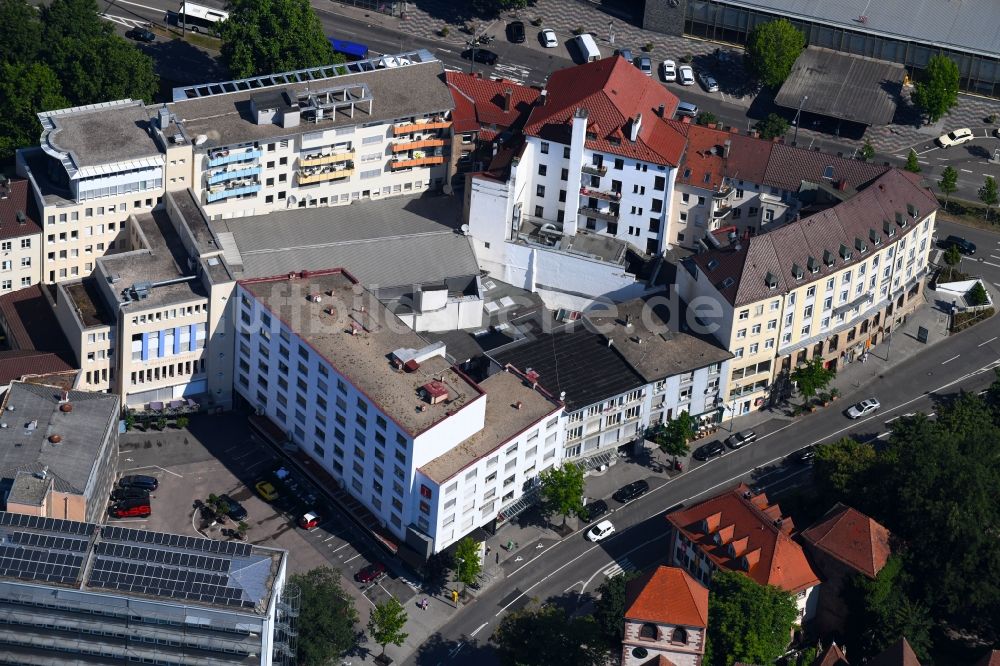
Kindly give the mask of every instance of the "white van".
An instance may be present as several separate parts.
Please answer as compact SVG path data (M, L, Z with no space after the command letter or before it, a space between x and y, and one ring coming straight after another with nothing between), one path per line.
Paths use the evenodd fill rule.
M592 62L601 59L601 55L593 36L587 33L575 36L574 42L585 62Z

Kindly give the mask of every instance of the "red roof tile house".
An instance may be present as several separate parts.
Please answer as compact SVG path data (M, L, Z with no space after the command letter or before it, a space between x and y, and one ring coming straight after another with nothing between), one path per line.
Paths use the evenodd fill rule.
M681 568L661 566L631 582L626 587L625 629L621 666L644 666L648 664L670 664L674 666L700 666L704 656L708 615L708 590Z
M822 576L824 584L820 593L815 629L822 635L842 630L847 619L848 609L842 597L846 584L858 574L874 579L885 564L891 552L889 542L890 534L887 529L872 519L850 507L838 504L816 524L803 531L801 536L812 561Z
M694 505L668 514L667 519L675 531L670 555L672 563L684 568L705 585L709 584L712 574L719 568L743 573L762 585L775 585L794 596L802 622L811 620L816 610L817 589L820 582L800 545L793 539L794 527L791 519L783 516L777 504L770 504L765 494L754 495L744 483L726 492Z

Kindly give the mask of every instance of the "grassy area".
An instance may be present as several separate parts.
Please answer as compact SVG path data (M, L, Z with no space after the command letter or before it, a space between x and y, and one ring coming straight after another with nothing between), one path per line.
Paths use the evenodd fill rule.
M994 208L990 213L990 220L986 221L986 208L980 204L952 198L946 208L944 198L938 197L941 208L938 213L937 219L991 231L1000 231L998 227L1000 222L1000 210Z
M168 40L179 39L183 39L194 46L216 52L221 51L221 40L215 37L204 34L186 31L183 37L180 30L172 27L166 27L158 25L151 25L150 30L156 34L158 38L162 38Z

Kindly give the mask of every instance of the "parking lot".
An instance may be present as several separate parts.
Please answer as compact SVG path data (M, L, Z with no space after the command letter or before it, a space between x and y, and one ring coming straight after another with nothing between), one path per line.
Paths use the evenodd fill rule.
M152 516L108 521L135 528L219 539L235 538L236 521L228 520L224 525L206 526L197 509L198 502L207 502L209 496L227 494L247 510L247 542L289 551L289 573L303 572L323 565L340 569L346 588L376 604L393 596L404 604L417 593L412 583L398 573L388 555L331 504L315 486L300 476L280 453L253 437L242 414L229 414L193 417L189 429L123 433L120 438L119 474L142 474L157 477L160 486L151 495ZM380 581L364 586L354 581L354 573L377 559L385 563L390 573ZM296 525L299 517L307 511L315 511L324 518L318 527L307 532ZM279 496L271 502L264 501L253 488L262 479L273 483ZM278 468L290 473L274 475Z

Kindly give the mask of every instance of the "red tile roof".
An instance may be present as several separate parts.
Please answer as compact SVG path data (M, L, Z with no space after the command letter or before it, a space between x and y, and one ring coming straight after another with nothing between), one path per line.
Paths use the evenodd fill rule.
M0 239L5 239L41 233L41 229L38 219L38 214L34 199L30 191L30 185L28 181L23 179L11 179L7 190L0 185ZM24 213L24 224L17 217L18 211ZM6 190L7 196L2 196Z
M974 665L976 666L1000 666L1000 650L992 650Z
M540 93L538 89L521 85L512 81L501 79L487 79L480 76L459 72L445 71L446 81L455 103L455 108L452 113L453 129L456 133L474 131L483 126L495 126L499 128L508 128L527 118ZM506 91L511 91L511 99L508 109L504 110Z
M0 386L4 386L15 380L20 380L29 375L43 375L73 371L74 368L57 355L52 353L27 350L8 350L0 352Z
M827 647L821 655L814 660L811 666L850 666L841 648L834 642Z
M921 666L919 660L912 649L907 640L904 637L872 659L867 662L867 666Z
M834 182L845 181L849 187L856 189L885 173L889 168L882 165L844 158L778 143L773 145L762 184L789 190L797 190L802 180L821 183L825 178ZM832 167L832 178L826 178L827 167Z
M593 150L619 155L651 163L675 166L679 164L685 148L684 136L673 121L665 120L672 117L679 100L655 80L646 76L621 56L556 71L548 79L545 100L532 110L525 129L526 134L568 144L574 112L580 107L588 111L588 132L597 136L586 141L587 147ZM637 139L634 143L628 139L631 122L640 114L642 119ZM661 105L665 108L661 117L659 111Z
M46 293L47 286L35 285L15 291L0 296L0 323L9 337L8 343L12 349L51 352L56 353L68 361L72 359L72 354L69 350L69 345L62 331Z
M740 249L724 248L697 254L692 260L729 302L738 307L789 291L804 284L823 279L847 266L864 260L868 257L855 249L856 240L860 240L871 250L870 236L873 231L883 247L900 240L915 228L908 211L910 205L916 207L920 220L939 206L933 194L899 170L891 169L851 198L819 213L753 237L742 243ZM898 213L911 223L899 230L895 220ZM842 244L852 252L850 260L843 260L839 253ZM828 250L835 259L833 266L828 268L823 261ZM792 274L793 265L805 272L803 278L797 281ZM773 290L767 286L766 278L769 273L776 279L777 287ZM810 256L820 265L815 275L808 267ZM897 232L890 237L884 229L885 220Z
M656 569L628 583L626 594L626 618L639 621L703 628L707 627L708 617L708 590L682 569L677 567L659 566Z
M744 483L735 488L690 507L668 514L666 519L708 557L719 568L742 572L762 585L774 585L793 594L817 585L820 581L807 560L801 546L792 539L794 525L789 518L780 519L781 513L777 505L770 505L765 494L752 495ZM715 535L721 533L717 543Z
M802 532L802 537L815 548L873 579L884 566L891 552L889 544L889 531L871 518L852 508L838 504L818 523Z

